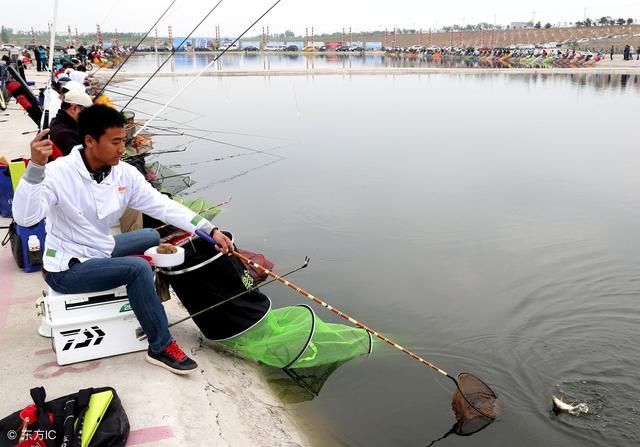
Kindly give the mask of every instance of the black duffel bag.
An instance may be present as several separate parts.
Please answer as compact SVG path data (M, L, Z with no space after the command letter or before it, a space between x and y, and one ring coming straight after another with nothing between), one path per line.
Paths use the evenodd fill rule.
M112 398L100 420L89 444L93 447L124 447L130 431L130 426L128 418L116 391L111 387L89 388L50 401L45 403L46 394L43 387L32 388L30 393L34 403L0 420L0 447L13 447L19 444L21 433L28 435L33 439L38 437L43 441L39 443L34 440L30 445L61 446L66 440L68 447L79 447L82 434L82 429L85 415L88 409L91 395L107 391L112 391ZM34 420L30 420L28 426L24 427L24 415L30 415ZM65 421L67 430L65 433Z
M17 226L16 222L12 220L9 226L6 234L1 243L2 247L9 243L11 248L12 254L17 265L20 269L24 268L24 264L22 252L22 241L20 237L17 233Z
M195 238L183 245L185 252L185 262L177 267L161 269L158 274L166 278L189 313L193 314L248 290L255 286L256 282L251 273L238 258L221 254L211 244L199 238ZM208 339L220 341L237 335L249 329L261 320L271 308L271 299L256 289L193 318L194 322ZM232 238L231 233L225 233L228 237Z

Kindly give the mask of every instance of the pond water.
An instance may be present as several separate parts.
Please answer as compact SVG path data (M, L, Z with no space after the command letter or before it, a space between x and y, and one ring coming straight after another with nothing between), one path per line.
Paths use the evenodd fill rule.
M640 344L637 337L640 290L640 137L637 112L640 101L640 77L633 75L434 75L201 78L155 124L169 132L183 132L219 141L205 141L186 136L157 136L159 151L186 144L188 150L156 157L179 172L190 173L197 184L187 191L218 203L232 196L231 203L217 219L217 225L234 231L239 246L268 254L282 273L311 258L311 265L291 280L419 354L453 375L465 370L477 374L497 392L504 410L499 420L471 437L450 436L435 445L462 446L627 446L640 444L640 389L637 378ZM276 371L267 371L275 389L302 419L316 445L373 446L424 446L447 433L455 421L450 408L453 383L381 342L370 357L356 359L319 377L324 383L317 396L296 386ZM141 96L163 103L189 80L185 78L163 78L154 80ZM590 412L579 417L551 413L551 394L588 404ZM278 306L307 302L281 285L264 288ZM133 106L141 118L159 106L138 100ZM319 306L314 306L321 318L335 323L340 320ZM142 79L113 87L128 94Z

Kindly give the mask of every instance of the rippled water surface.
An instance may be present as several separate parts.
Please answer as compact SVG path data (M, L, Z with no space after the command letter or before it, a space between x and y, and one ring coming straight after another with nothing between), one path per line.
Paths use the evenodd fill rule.
M311 266L292 280L452 373L472 371L491 385L498 394L504 411L498 421L471 437L450 436L435 444L446 446L628 446L640 444L640 388L637 376L640 354L638 333L640 302L640 174L639 81L637 76L379 75L371 76L204 78L197 81L156 125L197 135L206 135L234 146L182 136L158 136L158 149L169 149L187 142L187 151L158 157L198 182L190 191L218 203L232 195L231 205L217 218L218 225L233 230L240 246L266 253L284 271L311 257ZM293 413L301 416L317 445L392 446L424 446L445 434L455 422L450 407L454 384L401 353L379 343L372 357L357 359L322 377L326 380L316 398L277 372L268 372L277 392L289 401ZM142 96L162 103L189 80L184 78L154 80ZM589 404L590 412L579 417L551 413L551 394ZM267 286L267 291L278 306L306 301L281 286ZM157 110L158 105L137 101L138 116ZM141 83L142 79L116 87L123 93ZM317 313L330 322L338 319L319 307Z

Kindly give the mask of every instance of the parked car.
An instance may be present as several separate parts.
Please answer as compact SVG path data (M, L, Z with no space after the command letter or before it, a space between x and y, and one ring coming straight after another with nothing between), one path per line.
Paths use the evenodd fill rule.
M313 52L320 49L312 46L305 46L302 51L305 52Z
M358 44L351 44L349 47L349 51L355 52L359 52L364 51L364 48Z
M350 47L347 45L341 45L335 49L335 51L340 52L346 52L350 51Z
M246 52L252 52L259 51L259 48L258 48L254 46L248 46L243 48L243 50Z
M285 51L296 52L298 51L298 47L295 45L289 45L283 50Z
M282 51L284 46L283 45L279 45L269 44L263 49L266 51Z

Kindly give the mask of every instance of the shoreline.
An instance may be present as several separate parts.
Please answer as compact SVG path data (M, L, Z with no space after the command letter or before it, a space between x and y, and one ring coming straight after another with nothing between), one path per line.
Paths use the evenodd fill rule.
M481 74L495 74L518 75L545 74L640 74L640 66L628 67L603 67L581 68L425 68L384 68L368 69L352 68L308 69L295 70L291 69L283 70L274 69L264 70L232 70L210 71L205 72L200 76L211 77L273 76L319 76L342 75L356 76L365 75L412 75L435 74L462 74L466 75ZM148 78L153 72L121 72L117 74L115 79L122 80L129 78ZM154 77L191 77L197 74L197 71L182 71L178 72L159 72Z
M182 445L241 446L261 446L265 445L304 446L312 444L300 429L301 424L277 397L256 364L220 350L207 348L202 335L193 322L186 322L172 329L172 333L180 344L199 364L198 371L186 376L179 376L146 362L143 351L58 367L50 340L37 334L39 322L34 305L46 286L39 272L25 273L17 268L8 245L0 248L0 282L2 289L0 296L0 353L6 358L15 359L0 366L0 372L4 381L3 399L0 403L0 418L32 403L29 392L32 387L45 386L48 400L89 387L113 386L119 394L131 425L128 445L169 446ZM9 160L29 155L29 144L37 127L15 102L11 101L0 122L0 140L4 142L1 155ZM164 305L170 322L185 317L186 311L175 296ZM39 87L46 83L46 74L28 70L25 76ZM0 216L0 226L7 226L11 220Z
M621 55L615 55L613 60L605 59L593 66L585 67L516 68L466 67L431 66L427 67L370 67L366 66L344 67L339 62L333 66L314 68L274 68L242 69L236 68L226 69L219 69L212 67L201 76L214 77L263 76L311 76L346 75L350 76L395 75L452 74L462 74L466 75L481 74L495 74L518 75L545 74L640 74L640 61L635 59L631 61L624 61ZM184 71L162 71L156 74L157 77L190 77L200 72L200 70L186 70ZM117 80L148 78L154 72L136 72L120 71L116 76ZM93 71L101 79L108 79L116 70L103 68L99 72ZM349 63L351 56L344 56L343 62Z

